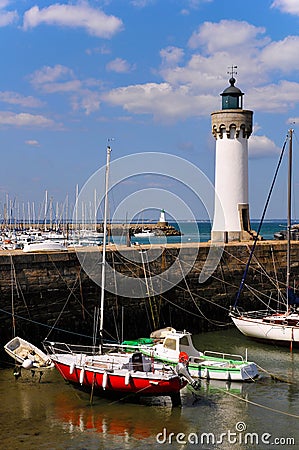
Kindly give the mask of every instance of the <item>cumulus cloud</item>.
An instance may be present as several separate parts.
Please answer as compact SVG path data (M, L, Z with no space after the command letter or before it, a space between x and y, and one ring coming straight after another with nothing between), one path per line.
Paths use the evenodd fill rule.
M33 139L29 140L26 140L25 143L26 145L34 147L39 147L40 145L38 141Z
M289 72L299 69L299 61L298 57L299 51L299 36L288 36L282 40L270 43L261 51L260 58L261 61L266 67L268 71L272 68L279 68L281 72Z
M160 56L162 60L162 64L169 66L172 66L179 63L183 59L184 55L184 50L180 48L172 46L170 46L165 48L160 51Z
M90 87L98 87L99 83L94 80L89 79L81 81L76 78L72 69L62 65L57 65L53 66L45 66L33 73L30 78L32 85L38 90L48 94L57 94L62 93L71 95L70 100L73 110L76 111L83 109L86 115L88 115L98 110L100 106L100 98L99 93L91 90Z
M56 81L60 79L64 79L75 76L74 75L72 70L65 66L61 65L57 64L59 65L51 66L45 66L40 69L36 71L32 74L31 79L32 83L36 85L38 84L40 85L50 83Z
M12 24L18 20L18 15L17 11L7 11L3 10L11 3L9 0L0 0L0 27L4 27Z
M105 100L114 105L123 106L124 109L135 114L151 114L157 119L164 118L164 120L184 119L190 116L195 116L203 114L203 109L207 113L215 100L212 96L208 95L197 96L189 94L187 87L183 86L179 88L175 89L168 83L148 83L143 85L138 85L114 89L104 96Z
M0 91L0 102L16 105L18 105L24 107L28 107L32 108L41 107L43 104L40 100L35 98L31 96L24 96L18 93L9 91Z
M133 6L139 8L144 8L152 4L153 4L154 0L131 0L130 3Z
M282 81L276 84L272 83L264 86L255 87L248 91L247 96L247 103L249 108L265 112L279 112L279 113L288 111L298 103L299 103L299 83L286 81Z
M245 107L272 113L286 111L299 103L299 86L297 82L279 79L279 75L284 75L289 71L299 70L298 54L299 50L299 37L289 36L280 41L271 41L264 28L255 26L243 21L229 20L222 20L217 23L207 22L203 23L190 38L189 43L190 52L187 61L187 56L182 49L170 46L160 50L161 64L159 73L161 77L161 83L148 83L121 87L105 94L104 100L114 105L121 106L132 114L151 114L156 118L171 120L201 115L205 116L214 110L220 108L220 94L228 83L229 73L219 72L220 67L229 70L227 62L231 61L240 67L242 78L242 86L246 87ZM269 84L269 80L273 77L275 71L278 81ZM241 56L239 51L242 47Z
M248 51L248 48L255 48L264 45L264 41L259 39L258 36L265 33L265 28L252 25L244 21L228 20L222 20L218 23L206 22L202 24L196 32L194 32L189 40L189 46L193 49L204 46L205 50L209 53L212 53L222 51L227 51L230 49L238 48L238 49L242 48L242 52L244 52L244 46Z
M0 111L0 125L6 125L18 127L49 127L54 125L53 121L42 115L35 115L27 113L21 113L17 114L10 112L4 111Z
M277 155L280 153L281 149L277 147L275 143L272 140L265 136L252 135L249 139L248 148L249 154L249 158L255 158L266 157L270 156Z
M95 112L99 110L100 107L101 97L99 93L88 90L83 90L76 95L74 94L71 98L71 102L73 110L76 111L84 110L85 114L88 115Z
M299 15L299 4L297 0L276 0L272 3L271 7L273 8L277 8L283 12L295 15Z
M83 3L78 5L64 4L53 4L48 7L40 9L37 5L25 12L24 17L23 26L24 30L36 27L41 24L61 26L73 28L82 28L86 30L88 34L98 37L109 39L114 35L122 30L123 26L122 21L118 18L112 15L107 15L99 9L92 8L87 4Z
M107 71L111 71L119 73L127 73L134 69L134 66L131 66L126 60L119 58L115 58L114 60L109 62L106 66Z

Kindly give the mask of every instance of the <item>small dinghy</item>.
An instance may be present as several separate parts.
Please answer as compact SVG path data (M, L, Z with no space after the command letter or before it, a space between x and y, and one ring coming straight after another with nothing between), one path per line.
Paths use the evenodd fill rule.
M35 370L44 371L42 370L53 368L54 364L49 357L41 350L34 345L23 339L19 337L13 337L4 347L5 351L14 359L16 363L20 364L22 368L31 370Z

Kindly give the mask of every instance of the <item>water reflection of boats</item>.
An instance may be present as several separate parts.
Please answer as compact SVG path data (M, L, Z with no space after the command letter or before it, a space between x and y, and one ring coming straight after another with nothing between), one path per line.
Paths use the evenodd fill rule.
M101 434L103 438L111 440L113 436L116 437L131 437L138 440L142 439L153 438L161 429L161 423L173 423L181 419L181 409L177 408L173 409L170 404L160 404L160 406L152 406L150 415L149 409L135 404L112 403L102 400L91 408L86 408L86 405L80 407L78 403L78 398L68 396L65 392L61 392L61 394L56 398L54 406L56 419L62 424L65 430L70 433L91 431Z

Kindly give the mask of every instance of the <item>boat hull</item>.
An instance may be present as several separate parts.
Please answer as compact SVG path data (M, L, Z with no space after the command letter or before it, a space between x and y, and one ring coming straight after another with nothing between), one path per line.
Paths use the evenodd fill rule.
M244 382L248 381L252 381L259 375L256 363L248 362L239 363L239 361L232 361L229 363L216 358L213 360L210 358L201 356L199 359L202 361L198 363L192 363L192 356L190 359L188 367L191 377L211 380ZM175 361L166 358L158 354L154 354L155 359L169 365L175 365ZM150 356L153 353L143 350L142 351Z
M275 320L271 323L266 322L261 318L252 318L240 316L240 317L231 316L234 323L241 333L248 337L264 341L279 343L287 345L288 344L293 343L297 345L299 344L299 326L284 325L283 323L275 323Z
M54 365L51 360L47 355L34 345L27 341L19 337L13 337L4 347L5 351L19 364L24 368L32 370L39 370L43 371L46 369L50 369L54 367Z
M131 374L129 377L127 373L118 373L99 371L91 368L75 367L72 372L71 366L54 360L55 366L65 380L79 387L94 389L99 392L104 391L112 393L131 394L146 396L174 395L179 393L183 386L178 377L173 377L165 380L153 377L149 379L137 374Z

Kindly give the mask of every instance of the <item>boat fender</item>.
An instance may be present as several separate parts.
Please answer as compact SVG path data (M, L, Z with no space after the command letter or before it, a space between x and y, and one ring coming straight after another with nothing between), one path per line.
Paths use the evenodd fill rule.
M84 366L81 370L80 374L79 381L81 385L83 384L85 371Z
M22 366L25 369L31 369L33 366L33 361L31 359L27 358L23 361Z
M106 373L105 371L103 375L102 386L103 390L105 390L107 385L108 377L107 371Z
M229 371L228 370L226 377L227 381L231 381L231 376Z
M70 374L73 374L75 367L75 363L72 363L70 366Z
M129 385L131 375L129 371L128 371L125 376L125 384L126 386Z

